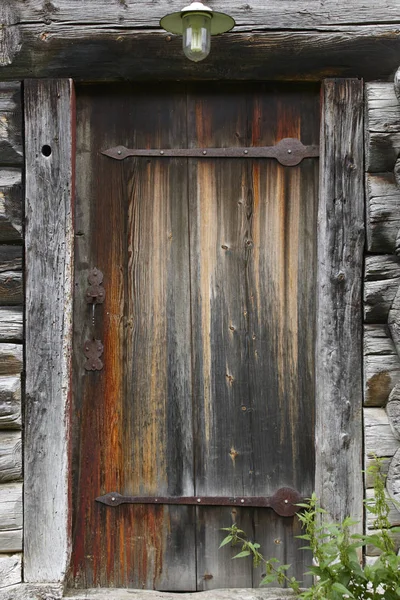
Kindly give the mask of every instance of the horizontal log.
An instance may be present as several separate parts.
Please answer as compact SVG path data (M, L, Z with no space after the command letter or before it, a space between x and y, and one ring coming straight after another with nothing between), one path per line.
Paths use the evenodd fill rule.
M23 348L22 344L0 343L0 375L11 375L18 374L22 371L23 365Z
M310 29L309 19L313 13L314 7L307 16L308 25L304 31L292 18L287 20L293 30L280 29L269 13L263 23L254 23L254 17L247 33L245 25L213 39L211 53L205 62L193 63L183 56L180 38L149 27L149 21L145 18L140 30L135 30L128 19L110 26L102 18L102 23L65 21L55 22L50 18L46 21L22 23L19 29L20 37L12 61L1 68L2 79L13 79L53 77L71 77L77 80L179 80L265 80L269 79L314 80L319 81L325 77L338 77L389 78L398 67L400 52L400 38L397 26L388 25L342 26L333 27L331 22L316 29ZM164 13L157 9L157 20ZM71 17L78 5L74 2Z
M400 153L400 132L389 133L383 132L366 132L366 171L373 173L378 173L390 171L393 171L397 159Z
M22 554L11 554L7 555L0 555L0 587L6 587L20 583L22 580Z
M400 446L399 449L394 456L390 462L388 472L388 476L386 482L387 489L391 499L395 502L397 507L399 506L400 496Z
M400 104L395 94L393 82L371 82L366 84L365 88L366 98L366 128L371 132L400 132Z
M22 477L22 441L21 432L17 431L0 431L0 483L4 483L21 479Z
M22 123L21 92L20 85L15 83L3 83L0 86L0 165L21 165L23 161L22 134Z
M10 308L6 307L0 307L0 341L21 341L23 337L23 311L22 307L14 307Z
M365 262L364 287L364 318L366 323L386 323L390 309L400 284L400 258L391 255L373 256L367 256Z
M18 305L23 304L24 299L23 288L23 277L21 272L8 271L6 272L0 272L0 305Z
M383 408L364 408L364 442L366 459L376 456L381 457L393 457L400 447L400 442L394 437L386 412Z
M400 190L395 181L394 172L388 173L366 174L366 219L367 251L377 253L396 253L396 239L400 230Z
M17 168L2 168L0 171L0 242L20 241L22 238L22 178L21 170Z
M0 429L20 429L21 425L21 381L19 376L0 376Z
M16 530L22 528L22 483L8 483L0 485L0 531Z
M23 583L23 584L12 585L2 590L0 588L0 600L50 600L61 600L64 596L64 585L59 583L31 584L27 584ZM91 598L89 595L86 596L87 600ZM158 600L153 598L150 600Z
M17 529L4 531L0 530L0 553L22 552L22 534L23 536L22 528ZM0 597L1 600L1 594Z
M367 406L384 406L389 398L389 394L400 380L400 360L388 329L387 325L366 325L364 328L364 404Z
M23 248L22 245L5 245L3 243L0 247L0 273L7 271L21 271L22 269Z
M140 0L140 11L136 0L115 1L99 0L85 0L84 6L80 1L62 0L53 0L49 3L38 0L25 0L14 14L15 21L20 23L29 22L60 24L67 22L74 24L100 25L130 28L157 27L160 19L165 14L182 10L182 0ZM285 0L273 0L267 4L262 0L250 0L244 4L242 0L232 0L225 6L226 10L236 21L237 27L246 27L251 30L259 27L309 29L320 26L332 26L349 23L348 4L343 0L326 0L322 3L316 3L312 0L299 0L295 3ZM384 8L370 0L352 0L351 9L351 23L400 23L397 0L386 0ZM224 2L220 2L218 8L224 10Z

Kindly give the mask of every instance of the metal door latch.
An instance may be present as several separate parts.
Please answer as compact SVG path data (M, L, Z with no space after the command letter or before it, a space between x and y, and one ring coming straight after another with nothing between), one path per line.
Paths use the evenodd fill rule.
M111 507L115 507L124 504L148 504L171 505L219 506L233 506L271 508L280 516L287 517L294 516L299 510L297 504L303 500L303 498L298 491L288 487L284 487L277 490L274 495L267 497L247 497L243 496L235 497L205 497L201 496L187 497L151 497L123 496L117 492L111 492L97 498L96 501Z
M85 370L90 371L97 371L102 369L104 365L100 358L103 352L104 347L101 341L95 338L95 311L96 305L104 303L105 297L105 290L102 285L103 279L103 274L98 268L93 268L88 275L88 282L90 284L85 293L86 303L92 306L92 340L86 340L84 344L84 352L86 359L84 366Z

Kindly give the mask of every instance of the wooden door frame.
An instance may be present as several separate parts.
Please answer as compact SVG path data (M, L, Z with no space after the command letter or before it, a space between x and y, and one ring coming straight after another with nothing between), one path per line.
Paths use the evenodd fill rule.
M71 537L70 401L71 397L72 315L74 284L74 184L75 106L73 81L69 79L25 80L26 206L25 236L26 240L26 375L24 521L24 580L30 589L48 589L52 597L61 597L70 557ZM320 179L317 254L316 423L316 491L331 516L337 520L349 514L362 520L362 276L364 242L363 85L359 79L330 79L324 81L322 87Z

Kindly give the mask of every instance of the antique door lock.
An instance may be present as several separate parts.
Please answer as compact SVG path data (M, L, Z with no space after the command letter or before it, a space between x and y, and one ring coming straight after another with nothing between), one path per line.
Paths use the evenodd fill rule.
M84 352L86 357L86 361L84 365L85 370L90 371L101 370L103 367L103 363L100 358L103 352L104 347L101 341L95 338L95 313L96 305L104 303L105 297L105 290L102 285L103 279L103 274L98 268L93 268L88 275L89 286L86 291L86 303L92 306L92 339L84 341Z

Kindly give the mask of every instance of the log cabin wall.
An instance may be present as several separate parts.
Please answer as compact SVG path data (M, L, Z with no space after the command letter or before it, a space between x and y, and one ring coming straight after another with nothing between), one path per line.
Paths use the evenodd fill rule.
M400 182L398 175L398 156L400 148L400 104L396 96L393 83L366 83L366 132L365 136L366 152L366 245L364 291L364 420L365 466L370 465L374 454L383 459L384 471L388 474L387 485L389 495L399 501L400 497L400 360L399 332L400 322L399 304L400 290ZM400 513L393 505L389 517L393 526L400 525ZM367 475L365 481L367 499L373 495L372 479ZM373 527L373 516L367 514L366 527L370 533ZM367 548L367 558L373 561L373 549ZM396 534L397 549L400 547L400 535Z
M23 368L23 305L22 186L22 171L23 161L22 140L21 83L4 83L0 84L0 588L21 582L22 536L22 504L21 375Z

